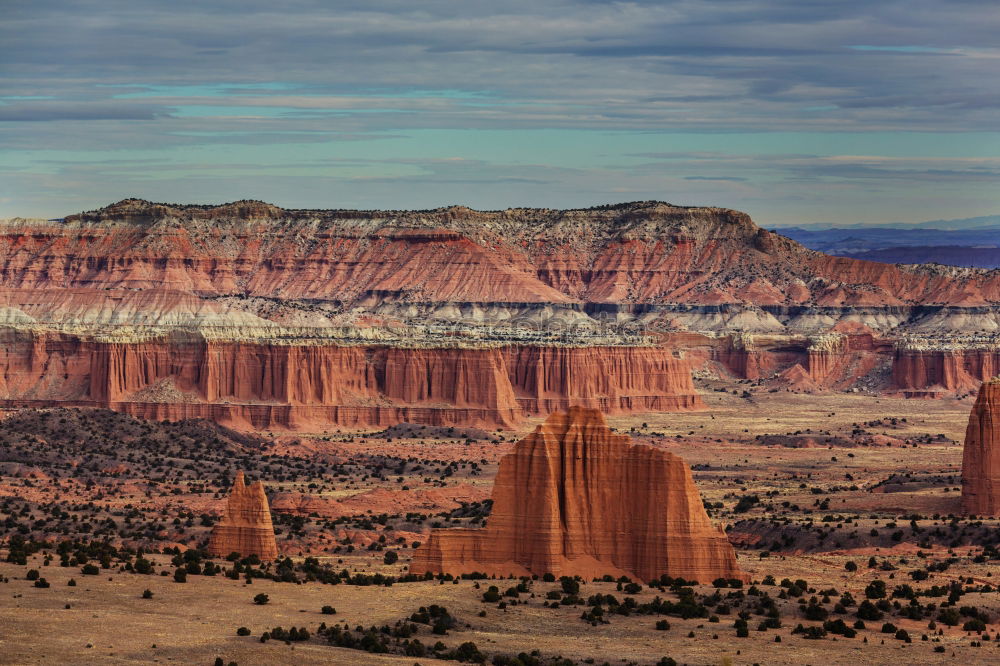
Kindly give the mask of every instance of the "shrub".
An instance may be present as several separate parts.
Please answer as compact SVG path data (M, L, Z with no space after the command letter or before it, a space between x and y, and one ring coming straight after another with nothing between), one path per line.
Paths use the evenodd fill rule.
M150 599L153 597L153 593L150 589L145 589L142 594L141 598L146 599Z
M97 575L100 573L99 569L96 565L90 564L86 564L81 568L81 573L85 575Z
M392 565L396 563L399 559L398 554L394 551L387 551L384 556L384 564L388 565Z
M186 583L187 573L184 569L179 569L175 570L173 577L175 582L180 583Z
M963 631L982 632L986 630L986 626L982 619L976 618L972 619L964 623L963 627Z
M252 633L251 632L247 627L239 627L235 633L239 636L248 636Z
M40 574L37 569L32 569L27 572L26 576L26 580L30 581L34 581L39 579Z
M954 607L950 607L941 610L937 618L938 621L949 626L955 626L959 624L961 618L959 613Z
M859 619L873 621L881 619L883 615L869 600L864 600L859 606L856 615Z
M256 595L255 595L253 599L253 603L259 605L266 605L269 601L269 597L267 594L261 593Z
M484 663L486 658L478 649L476 645L472 642L464 642L449 656L460 662Z
M324 605L321 610L321 613L325 615L334 615L338 611L333 607L328 605Z
M829 614L827 610L821 606L815 603L810 603L804 610L804 614L807 619L815 621L822 621L826 620Z
M885 598L886 594L886 582L879 580L874 580L865 588L865 595L867 599L876 599Z
M671 627L670 623L666 620L658 620L655 625L655 630L665 631L670 629Z
M500 601L501 596L499 590L497 586L490 586L487 590L483 595L483 602L494 603Z
M824 623L824 629L831 633L842 635L847 638L854 638L857 634L856 630L849 627L846 624L842 619L837 619L832 621L828 621Z
M34 587L39 588L49 588L50 584L43 576L34 581Z

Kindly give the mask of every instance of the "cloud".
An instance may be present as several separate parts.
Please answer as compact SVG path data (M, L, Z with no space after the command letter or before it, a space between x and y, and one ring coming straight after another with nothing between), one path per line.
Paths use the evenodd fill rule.
M235 155L258 170L292 164L289 155L353 159L364 151L379 159L365 167L399 189L370 182L365 208L426 199L450 191L496 203L519 204L518 197L583 204L618 194L673 194L757 206L786 215L827 201L797 184L820 181L860 207L870 201L863 189L880 183L901 193L906 179L928 192L929 184L986 183L994 168L963 165L832 163L817 161L843 150L833 138L827 151L797 162L776 153L800 153L785 134L898 133L981 135L980 145L998 148L1000 94L994 89L1000 16L991 3L969 0L744 0L733 2L636 0L631 2L506 0L344 1L184 0L37 0L5 7L0 35L0 161L32 174L54 169L41 152L81 166L111 158L172 165L155 176L170 200L208 192L194 173L228 174ZM760 133L774 134L781 150L725 150L726 140L704 138L705 152L731 153L739 157L653 157L670 151L668 134L730 135L735 142ZM75 173L48 193L15 196L15 210L114 188ZM487 139L496 131L578 135L600 149L525 140L517 158L504 143ZM406 160L439 156L437 141L467 149L463 173L429 162L418 168ZM970 206L1000 206L997 196L962 188ZM653 136L643 158L626 136ZM294 166L272 168L288 191L303 192L284 179ZM245 183L273 191L263 178ZM620 148L606 137L622 137Z
M102 102L47 102L17 102L0 105L0 122L37 122L71 120L151 120L164 113L152 107L143 105L124 105Z

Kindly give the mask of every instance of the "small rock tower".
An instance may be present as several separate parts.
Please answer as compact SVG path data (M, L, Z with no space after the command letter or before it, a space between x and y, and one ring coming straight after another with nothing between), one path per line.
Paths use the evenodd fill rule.
M962 512L968 515L1000 516L1000 376L983 383L969 418L963 450L962 483Z
M256 555L263 560L274 560L278 554L268 500L265 494L263 485L259 480L247 487L243 472L239 471L232 486L225 515L221 521L213 527L207 551L213 556L224 557L235 551L243 556Z

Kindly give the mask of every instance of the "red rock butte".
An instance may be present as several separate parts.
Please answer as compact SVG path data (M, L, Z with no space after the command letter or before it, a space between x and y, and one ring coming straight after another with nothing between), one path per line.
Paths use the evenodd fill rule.
M568 412L555 412L501 460L492 495L493 505L487 528L434 530L425 545L416 551L410 569L413 574L478 572L497 576L544 574L579 576L588 579L609 575L648 582L664 575L705 582L721 577L747 579L723 530L711 524L688 467L682 459L665 450L632 443L628 436L613 433L600 410L572 406Z
M223 557L235 552L245 557L255 555L264 560L274 560L278 555L271 515L267 498L261 481L257 481L249 486L246 486L243 471L238 471L228 499L227 508L223 519L213 527L208 546L208 551L212 556Z
M981 385L978 396L971 413L964 443L962 475L962 512L968 515L1000 516L1000 378L995 378Z

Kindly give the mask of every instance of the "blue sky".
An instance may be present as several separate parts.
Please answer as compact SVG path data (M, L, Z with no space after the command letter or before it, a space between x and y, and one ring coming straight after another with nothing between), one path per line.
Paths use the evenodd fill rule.
M713 2L479 1L246 1L37 0L5 7L0 29L0 216L56 217L133 196L159 201L209 204L254 197L287 207L424 208L455 204L492 209L513 206L573 207L641 199L747 210L761 225L910 221L1000 213L1000 46L1000 15L993 0L729 0Z

